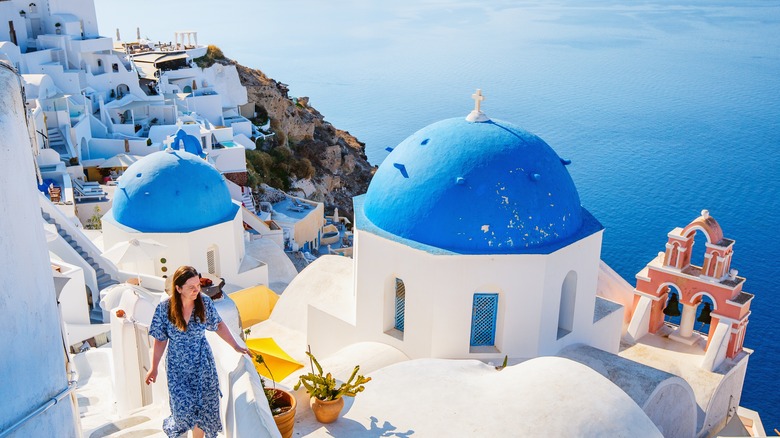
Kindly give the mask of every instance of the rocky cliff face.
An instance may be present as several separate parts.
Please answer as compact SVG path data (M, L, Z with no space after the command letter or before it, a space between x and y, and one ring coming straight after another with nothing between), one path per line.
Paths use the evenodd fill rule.
M346 214L352 217L352 197L365 192L375 169L368 163L365 153L365 144L347 132L334 127L314 108L309 106L308 98L302 97L293 100L288 94L288 89L285 85L266 76L262 71L248 68L228 60L236 65L242 85L247 88L249 103L254 105L259 112L265 111L270 119L270 125L275 135L275 147L288 147L294 156L306 158L310 160L315 169L314 176L305 180L293 181L293 187L300 191L296 194L339 208L340 214Z

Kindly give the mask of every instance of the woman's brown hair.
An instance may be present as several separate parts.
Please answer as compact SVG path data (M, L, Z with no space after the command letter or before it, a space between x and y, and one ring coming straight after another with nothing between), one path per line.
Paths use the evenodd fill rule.
M194 277L199 277L198 272L192 266L181 266L174 273L171 284L170 297L170 303L168 311L168 317L169 321L182 331L186 331L187 323L184 319L181 295L176 289L182 287L190 279ZM205 322L205 307L202 299L199 293L196 299L193 311L199 322Z

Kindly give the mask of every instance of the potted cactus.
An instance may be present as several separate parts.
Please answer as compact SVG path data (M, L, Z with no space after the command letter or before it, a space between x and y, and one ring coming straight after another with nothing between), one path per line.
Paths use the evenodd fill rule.
M295 397L291 393L275 387L275 383L272 378L272 387L266 387L266 382L262 375L258 372L268 404L278 429L283 438L291 438L294 427L294 421L297 404ZM254 359L257 363L256 367L262 365L272 376L272 372L265 362L263 356L259 354L253 354Z
M363 385L372 379L358 374L360 366L356 365L352 373L347 381L338 385L336 380L331 373L323 374L323 369L312 353L307 350L313 372L299 376L299 382L294 386L294 390L298 390L303 385L310 397L311 408L320 423L331 423L337 420L344 405L343 396L353 397L365 389Z

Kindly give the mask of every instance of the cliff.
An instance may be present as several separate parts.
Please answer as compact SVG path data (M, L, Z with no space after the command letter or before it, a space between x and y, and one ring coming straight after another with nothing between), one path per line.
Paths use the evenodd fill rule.
M338 129L324 119L323 115L310 105L307 97L291 98L286 85L266 76L262 71L244 66L223 56L219 49L210 47L208 56L195 60L203 66L203 61L235 65L242 85L247 89L249 105L254 105L254 111L258 116L255 121L261 123L268 119L274 136L265 141L257 141L258 151L248 151L248 169L257 176L255 183L259 186L263 183L279 189L284 189L292 194L325 203L327 207L338 207L340 215L353 216L352 197L366 192L375 168L368 163L365 153L365 145L347 131Z

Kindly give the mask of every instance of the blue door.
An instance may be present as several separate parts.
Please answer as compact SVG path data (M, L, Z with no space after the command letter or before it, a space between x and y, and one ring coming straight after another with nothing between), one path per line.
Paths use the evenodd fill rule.
M470 346L491 346L495 345L495 337L497 314L498 294L491 294L479 293L474 295L472 311L471 339Z

